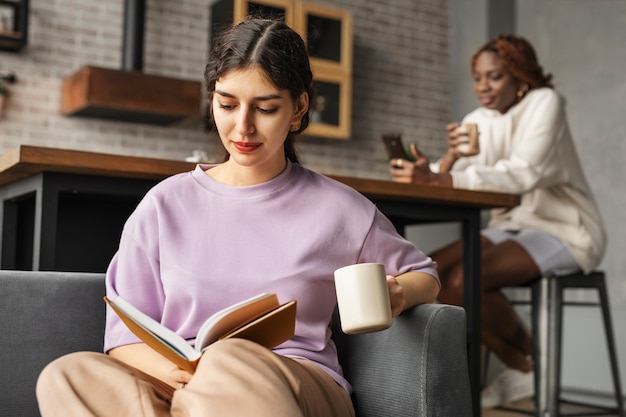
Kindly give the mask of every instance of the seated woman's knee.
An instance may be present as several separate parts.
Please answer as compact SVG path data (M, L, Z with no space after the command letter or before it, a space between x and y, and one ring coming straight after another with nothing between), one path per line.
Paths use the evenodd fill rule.
M450 270L445 278L445 282L443 285L447 287L449 290L461 295L463 294L464 286L464 268L462 264L455 264Z
M45 366L44 368L38 377L36 388L37 394L42 390L48 390L62 385L61 382L66 380L71 375L73 370L79 367L88 367L87 363L103 355L102 353L92 352L75 352L57 358Z

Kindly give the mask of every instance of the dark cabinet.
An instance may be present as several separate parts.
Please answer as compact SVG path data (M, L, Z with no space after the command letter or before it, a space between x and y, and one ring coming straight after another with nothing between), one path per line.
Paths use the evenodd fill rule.
M5 51L11 51L15 52L21 50L27 44L28 30L28 15L29 7L28 0L0 0L0 50Z

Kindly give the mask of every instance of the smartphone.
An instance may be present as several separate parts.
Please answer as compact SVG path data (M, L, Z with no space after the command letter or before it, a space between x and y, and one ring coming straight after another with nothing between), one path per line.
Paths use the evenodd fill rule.
M411 153L404 145L400 133L386 133L382 135L382 140L384 144L387 151L389 160L397 159L399 158L411 161L415 160L414 156Z

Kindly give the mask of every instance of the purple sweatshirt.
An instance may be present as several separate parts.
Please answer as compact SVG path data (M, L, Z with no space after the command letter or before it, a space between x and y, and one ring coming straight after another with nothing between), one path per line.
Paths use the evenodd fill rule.
M193 344L195 335L203 321L218 310L263 292L276 293L280 301L297 300L297 321L294 337L273 350L280 355L310 359L323 367L340 385L349 390L349 385L343 377L328 324L336 304L333 273L338 268L351 264L367 262L383 263L389 276L413 270L426 272L438 280L435 263L398 234L392 225L367 198L347 186L290 162L280 175L265 183L244 187L231 187L215 181L203 172L212 166L198 165L194 171L175 175L161 182L148 192L124 226L119 248L107 271L106 287L109 298L119 295ZM140 342L109 308L105 336L105 351L121 345Z

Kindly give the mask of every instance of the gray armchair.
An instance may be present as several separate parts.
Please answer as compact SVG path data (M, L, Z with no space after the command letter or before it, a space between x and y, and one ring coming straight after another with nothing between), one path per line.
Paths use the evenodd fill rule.
M354 399L358 417L398 417L421 416L462 417L471 415L471 401L467 366L464 310L457 307L433 304L416 307L395 318L392 328L379 333L347 337L335 325L334 336L346 374L354 387ZM0 271L0 305L2 309L0 320L0 417L38 417L39 413L34 393L37 376L45 364L66 353L82 350L101 351L102 347L105 314L103 274L50 272L10 271Z

